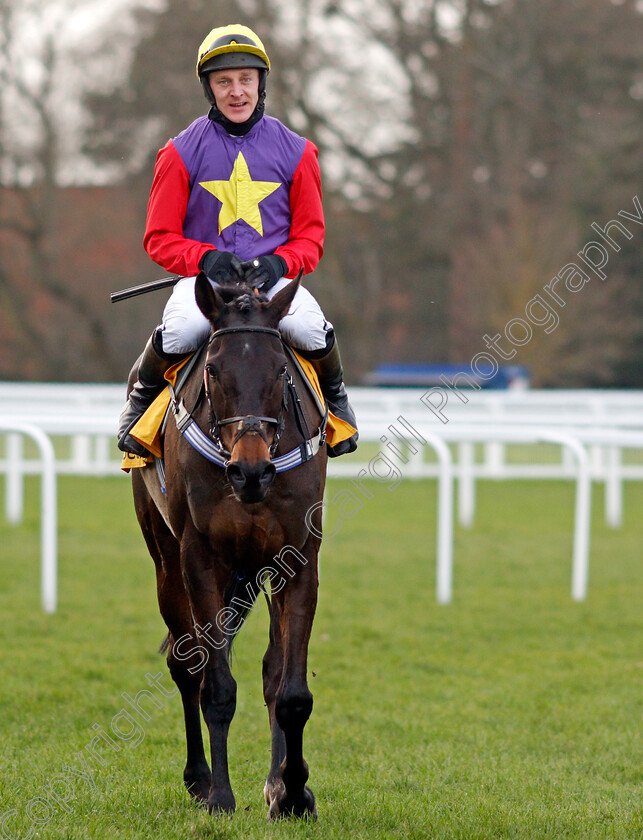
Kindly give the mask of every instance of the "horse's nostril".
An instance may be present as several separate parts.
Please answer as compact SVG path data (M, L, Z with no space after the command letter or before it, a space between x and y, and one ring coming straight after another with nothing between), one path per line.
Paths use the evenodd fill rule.
M262 497L266 493L276 474L276 467L269 461L250 465L243 462L238 462L230 463L226 469L227 477L235 492L259 493Z
M273 463L267 462L264 467L263 472L259 480L262 485L266 485L270 484L273 480L276 474L276 469Z
M227 466L226 470L227 476L230 482L234 485L238 485L243 484L245 479L243 471L239 465L235 463L232 463Z

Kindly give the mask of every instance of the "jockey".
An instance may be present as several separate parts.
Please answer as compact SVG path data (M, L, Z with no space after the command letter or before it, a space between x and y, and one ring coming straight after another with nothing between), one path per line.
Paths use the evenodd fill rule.
M211 326L195 304L195 275L202 270L214 285L239 280L258 288L270 299L303 269L306 274L314 271L323 253L324 219L321 198L321 180L315 145L263 113L270 62L260 38L244 25L213 28L199 48L196 71L211 109L158 151L149 201L144 246L150 257L167 271L182 275L165 307L162 322L149 339L138 365L137 379L119 420L118 445L121 450L144 456L149 452L128 433L165 385L164 373L181 358L197 349L207 338ZM330 411L356 429L356 420L345 390L341 360L333 327L310 292L301 286L279 328L285 340L313 364ZM329 457L337 456L356 450L358 433L328 450Z

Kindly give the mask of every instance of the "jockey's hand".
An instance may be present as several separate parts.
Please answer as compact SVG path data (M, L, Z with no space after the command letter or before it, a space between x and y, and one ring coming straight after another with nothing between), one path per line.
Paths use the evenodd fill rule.
M219 250L209 250L201 259L199 266L209 279L221 285L232 282L241 282L244 278L244 274L241 261L236 255L230 252Z
M287 265L285 261L282 257L275 255L269 255L242 262L241 265L244 272L244 280L247 284L264 292L268 292L287 271Z

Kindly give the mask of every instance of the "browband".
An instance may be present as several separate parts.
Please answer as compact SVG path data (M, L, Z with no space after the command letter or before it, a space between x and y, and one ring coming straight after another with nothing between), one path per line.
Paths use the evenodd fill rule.
M209 342L210 343L216 338L224 334L230 333L249 332L257 332L266 333L277 337L281 339L281 333L276 329L259 325L255 326L250 325L248 326L239 326L227 327L216 330L210 337Z

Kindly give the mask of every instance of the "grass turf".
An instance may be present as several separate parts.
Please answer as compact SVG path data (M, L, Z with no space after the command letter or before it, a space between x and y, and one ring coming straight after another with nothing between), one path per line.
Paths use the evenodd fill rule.
M179 698L161 698L162 709L147 702L150 721L135 714L130 738L117 753L103 744L103 766L84 749L99 730L105 731L127 704L121 695L149 688L144 675L162 673L165 690L173 688L157 646L165 633L155 602L153 567L135 523L127 480L62 478L60 484L60 540L59 611L52 617L40 613L37 486L31 481L25 524L17 529L0 523L0 641L2 646L0 792L0 836L58 838L292 838L405 838L634 840L643 836L642 652L643 600L641 485L627 485L625 527L616 533L603 526L596 493L588 601L577 605L570 598L573 493L563 482L481 482L475 528L456 533L454 603L446 608L435 605L435 482L405 482L390 492L385 485L367 484L373 495L322 548L320 599L308 663L315 705L304 742L320 820L266 824L262 788L269 761L269 735L261 688L261 659L267 638L266 605L251 615L236 643L233 670L239 685L239 701L230 736L230 768L238 809L233 818L214 819L192 804L182 786L184 740ZM75 799L57 806L51 790L67 798L61 778L65 765L80 769L83 752L92 780L72 775ZM336 480L329 485L328 500L350 483ZM338 507L329 505L327 526L334 529Z

